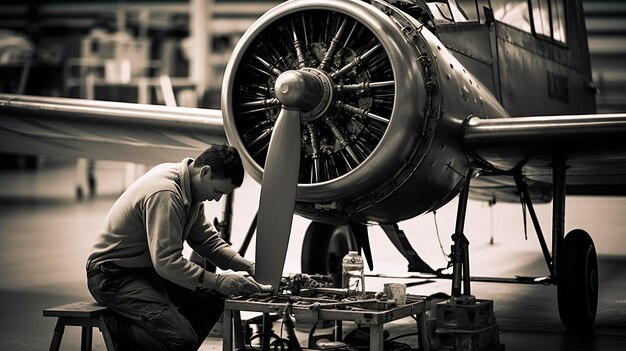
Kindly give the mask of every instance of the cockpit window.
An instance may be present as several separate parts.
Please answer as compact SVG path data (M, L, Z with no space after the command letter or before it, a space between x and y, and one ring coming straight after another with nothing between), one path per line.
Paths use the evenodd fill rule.
M532 32L529 17L528 3L527 0L491 0L494 19L496 20L530 33Z
M550 27L550 21L549 0L532 0L532 9L535 32L544 36L549 37L551 36Z
M564 0L552 0L552 12L553 34L553 39L561 42L566 43L566 27L565 18Z
M489 0L455 0L459 8L467 17L468 21L479 21L483 24L485 20L484 9L486 8L490 8Z
M460 6L460 5L457 0L448 0L449 5L454 18L455 22L466 22L468 19L466 14Z
M436 20L444 20L450 22L465 22L469 20L467 16L461 7L457 4L457 0L451 0L443 1L429 1L427 5L432 13Z
M428 3L429 8L436 20L446 20L452 22L453 22L453 18L448 5L446 2L442 2L436 1L438 2L432 2Z
M542 38L559 42L566 43L565 0L436 0L432 0L427 3L436 21L453 22L479 21L483 23L488 16L484 12L490 8L493 14L493 19L519 29L526 32L535 34Z
M565 0L530 0L531 11L529 11L529 1L525 0L491 0L491 4L495 20L502 22L527 32L534 33L542 37L565 43L566 41L566 29L564 3ZM532 14L532 22L529 16Z
M566 29L564 3L565 0L531 0L534 28L536 33L559 42L566 43Z

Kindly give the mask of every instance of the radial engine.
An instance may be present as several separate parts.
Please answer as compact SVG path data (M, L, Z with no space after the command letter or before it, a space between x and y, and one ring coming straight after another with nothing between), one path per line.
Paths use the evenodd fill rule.
M385 1L327 0L292 0L273 8L252 25L238 43L226 71L222 93L222 108L227 136L231 144L239 148L247 171L257 182L261 182L271 134L282 104L279 98L288 92L275 92L277 79L301 79L307 90L307 101L302 105L300 167L295 212L309 219L342 223L347 218L364 223L371 222L393 223L442 207L458 194L469 169L469 162L462 149L462 124L469 114L484 117L507 117L507 113L490 92L452 56L433 32L424 8L424 16L410 15L402 9Z

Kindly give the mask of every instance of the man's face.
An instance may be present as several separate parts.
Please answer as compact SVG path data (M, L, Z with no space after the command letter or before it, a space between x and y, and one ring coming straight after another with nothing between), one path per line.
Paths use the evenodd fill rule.
M227 194L233 191L235 187L230 179L221 178L213 175L209 166L204 166L200 174L200 180L197 189L194 189L194 201L198 202L207 201L219 201L224 194Z

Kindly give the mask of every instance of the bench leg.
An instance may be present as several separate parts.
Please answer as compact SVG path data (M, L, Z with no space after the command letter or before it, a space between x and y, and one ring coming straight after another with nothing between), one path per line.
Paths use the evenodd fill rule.
M418 333L418 337L419 349L426 351L431 351L430 342L428 332L428 317L425 311L420 313L416 317Z
M232 346L233 342L232 338L233 332L233 311L224 308L223 317L223 346L222 351L232 351Z
M50 346L49 350L52 351L58 351L60 348L61 341L64 333L65 325L60 317L57 321L54 331L53 337Z
M92 351L92 346L93 334L92 327L82 326L81 335L81 351Z
M384 343L383 324L378 324L380 325L371 325L370 328L370 350L373 351L384 351Z
M115 345L112 338L110 333L106 325L102 316L101 316L97 319L99 319L99 329L102 334L105 344L107 350L110 351L115 351Z
M234 329L235 343L235 350L246 350L245 344L244 335L243 335L241 315L239 310L232 310L232 317L234 322L234 326L233 331Z

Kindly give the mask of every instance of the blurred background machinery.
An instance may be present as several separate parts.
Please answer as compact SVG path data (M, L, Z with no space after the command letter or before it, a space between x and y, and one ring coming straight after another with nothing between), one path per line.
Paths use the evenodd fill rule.
M586 0L584 4L586 22L588 33L594 84L598 88L597 107L599 113L606 113L626 110L626 67L623 62L626 55L626 2L620 1L596 1Z
M231 51L239 38L252 22L280 1L220 1L214 0L158 1L19 1L7 0L0 4L0 59L2 74L1 92L38 95L93 98L104 100L166 104L165 100L159 97L163 75L168 77L179 105L219 108L219 93L223 73ZM30 73L26 80L21 77L22 67L30 65ZM25 42L19 50L13 42ZM8 43L5 37L14 38Z
M240 37L251 24L266 11L276 5L280 1L222 1L212 0L136 1L20 1L8 0L0 2L0 93L9 93L115 101L193 107L219 108L222 77L231 52ZM81 200L86 194L95 195L97 182L93 175L97 166L93 160L79 159L76 163L76 197ZM0 169L37 169L50 160L36 155L0 155ZM124 188L147 168L141 165L126 164L117 166L124 171Z

